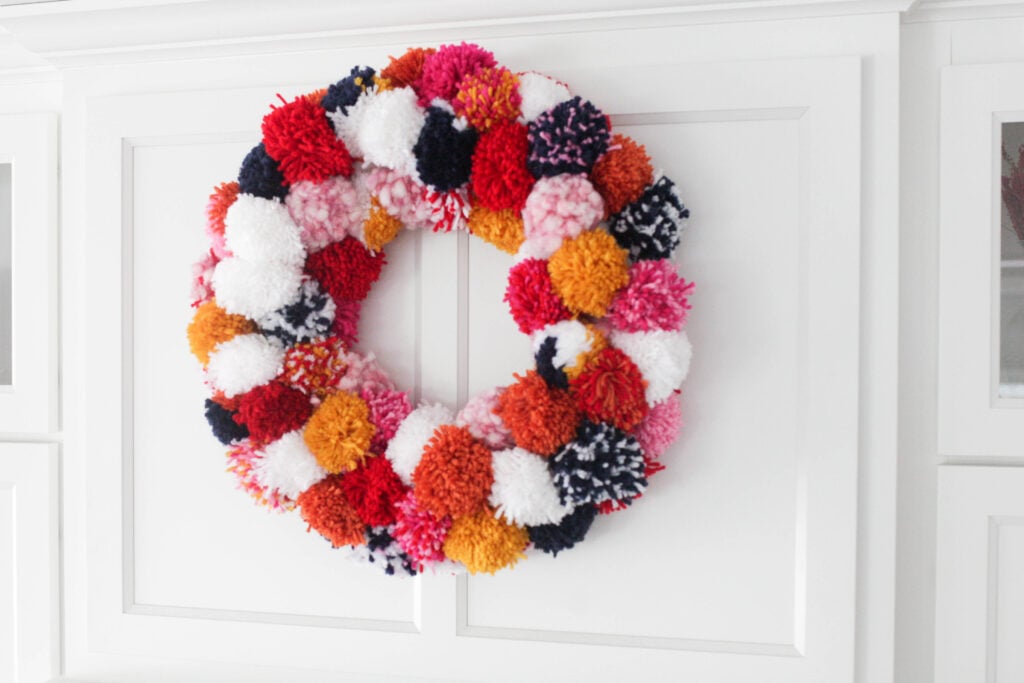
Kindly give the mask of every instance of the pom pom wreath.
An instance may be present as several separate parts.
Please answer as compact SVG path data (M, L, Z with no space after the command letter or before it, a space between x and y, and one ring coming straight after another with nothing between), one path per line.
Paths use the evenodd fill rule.
M457 93L452 103L456 114L466 119L473 128L485 131L498 121L516 119L520 114L521 97L518 90L519 83L516 75L502 67L487 67L467 75L460 80Z
M570 318L571 314L555 292L549 272L549 265L546 260L529 258L510 268L504 301L508 303L511 314L521 332L529 334L548 325Z
M363 225L363 241L368 250L375 252L379 251L396 237L402 228L402 221L388 213L377 198L372 198L370 212Z
M525 239L534 247L532 253L548 257L558 249L564 238L576 236L592 227L602 218L604 211L603 200L584 175L563 174L557 176L540 178L533 187L522 213Z
M617 133L612 138L609 151L596 162L590 172L590 179L596 189L604 199L607 214L618 214L625 206L639 199L647 186L653 183L653 169L645 148L628 137Z
M276 377L281 370L284 356L284 351L280 344L257 334L243 334L222 343L211 353L206 370L208 379L213 386L230 398L267 382Z
M629 283L628 254L617 245L615 239L601 229L585 232L574 238L565 240L548 262L548 270L553 288L571 312L603 317L618 290Z
M659 458L665 453L677 436L682 426L682 414L680 402L677 396L673 395L651 406L646 416L640 423L636 429L634 435L650 464L650 460Z
M416 159L412 150L418 139L424 122L424 111L417 105L415 92L408 88L365 93L348 111L347 116L338 111L330 115L336 129L354 154L362 156L365 163L397 170L406 174L415 173Z
M681 384L688 373L692 352L692 348L685 332L657 331L632 333L620 332L612 332L610 339L612 344L626 353L640 370L647 383L645 395L648 403L653 404L668 398Z
M498 404L498 398L501 392L497 389L493 389L470 399L456 417L456 425L467 428L472 436L484 443L489 449L496 450L510 448L514 443L511 433L505 426L501 419L494 411Z
M355 394L347 392L338 392L327 397L308 420L304 434L305 442L318 461L328 472L335 473L350 471L358 467L370 455L369 448L375 429L369 418L369 410L365 402Z
M335 304L329 295L321 293L315 281L307 279L301 286L299 299L260 318L257 323L265 336L277 338L285 345L291 345L324 336L331 330L335 312Z
M558 523L572 509L561 503L545 458L518 448L494 452L493 457L494 481L489 499L490 505L495 508L497 514L510 522L522 526Z
M300 229L299 235L302 244L308 251L316 251L350 234L357 235L370 207L370 197L364 186L342 176L336 176L317 183L305 181L294 184L285 201L290 216Z
M498 211L493 211L479 204L472 207L468 219L468 228L471 234L475 235L492 244L506 253L515 254L519 249L525 238L524 233L523 220L520 215L509 209Z
M357 66L352 68L348 76L329 86L319 105L327 112L339 111L343 114L347 113L348 108L355 103L364 92L373 85L375 72L371 67L363 67Z
M227 246L236 258L252 261L264 262L301 263L305 257L298 227L289 215L284 203L242 193L227 211L225 218L225 238Z
M335 300L351 300L360 301L364 299L379 276L385 261L383 253L371 253L356 238L348 237L340 242L336 242L309 256L306 262L306 272L319 282L322 289L327 291Z
M347 368L343 358L344 349L340 339L335 336L296 344L286 350L280 379L300 391L322 399L334 391Z
M406 86L411 86L419 80L422 74L425 59L437 51L433 48L410 48L399 58L389 57L389 65L380 71L380 75L391 87L398 88Z
M253 319L257 319L295 301L299 295L303 277L301 264L253 261L232 257L219 262L214 270L212 282L218 303L229 313L241 315Z
M267 199L283 199L288 192L284 178L276 162L268 154L262 141L249 152L243 161L238 176L239 192Z
M609 230L621 246L628 251L633 260L653 260L669 258L678 245L684 222L689 216L689 211L684 205L673 182L665 176L659 176L653 184L644 190L643 194L610 219Z
M614 328L626 332L642 332L659 329L673 331L680 330L685 324L690 306L688 296L694 291L694 284L686 282L675 270L670 262L663 259L654 261L646 260L637 262L631 267L629 284L617 294L609 309L608 318Z
M456 95L459 83L465 76L473 74L483 68L495 67L497 63L492 53L478 46L464 43L457 45L444 45L424 59L420 77L413 86L418 94L420 104L425 106L436 98L451 101Z
M394 436L400 424L411 413L412 409L407 393L381 387L370 387L360 392L360 397L366 402L370 412L370 420L376 430L369 448L375 453L384 453L390 441Z
M473 156L471 174L471 188L480 204L494 211L509 209L520 212L523 208L534 183L534 178L525 164L529 150L527 128L521 124L503 120L481 135Z
M237 421L246 426L254 442L269 442L280 438L283 434L301 428L306 422L312 412L312 407L307 396L298 390L276 381L272 381L254 388L240 396Z
M647 483L645 476L645 460L636 439L608 424L584 421L577 432L575 439L563 447L548 462L561 502L574 505L597 504L610 500L619 501L626 504L645 490Z
M330 475L309 487L299 495L297 500L303 520L308 524L308 530L315 530L335 547L347 545L361 545L365 543L365 524L360 518L354 507L347 501L341 482L343 478L341 475Z
M525 559L525 550L529 542L529 536L525 529L508 523L495 517L490 509L486 509L472 515L464 516L454 520L443 547L445 555L449 558L463 563L472 575L482 571L491 574L505 567L514 565L519 559Z
M615 348L609 347L602 350L593 362L587 365L571 385L571 392L581 413L592 422L607 422L624 431L632 431L647 414L648 406L645 400L646 383L640 371L627 355Z
M454 420L453 414L444 406L437 404L421 406L412 411L399 425L387 448L385 456L391 461L394 470L406 485L413 484L412 476L418 465L424 448L437 428Z
M225 245L224 234L225 227L224 221L227 210L235 201L239 193L239 184L233 181L219 184L210 196L206 209L207 215L207 236L210 240L212 252L219 260L232 255Z
M264 487L294 501L306 489L326 477L328 473L321 467L306 446L300 431L292 431L264 447L261 458L255 462L255 475L258 482Z
M521 95L521 115L520 120L527 123L534 120L543 113L572 97L568 87L556 80L535 72L518 73L519 85L519 91Z
M530 371L523 376L515 375L516 382L508 386L498 399L495 411L511 433L516 445L528 451L546 456L553 454L564 444L572 439L576 431L579 418L575 403L567 391L550 387L536 372Z
M205 399L205 415L215 437L223 444L227 445L248 438L249 434L248 429L234 420L234 413L211 399Z
M450 425L441 425L436 429L424 448L419 462L412 477L417 499L422 507L439 517L448 515L454 518L475 513L484 507L493 481L493 475L491 451L471 435L467 429Z
M608 119L593 104L578 97L560 103L538 116L529 126L529 147L528 168L535 177L552 176L564 173L588 173L599 158L607 151L610 138Z
M358 333L361 309L361 302L349 300L335 301L335 318L330 331L348 347L354 346L358 341Z
M575 545L583 541L597 515L597 509L591 505L583 505L574 508L571 513L562 518L557 524L546 524L529 527L527 529L530 540L534 547L555 556L561 551L571 549Z
M256 474L256 465L263 456L250 441L245 440L231 446L227 454L228 463L226 470L235 476L238 488L246 492L260 505L266 506L275 511L287 511L294 508L296 502L274 490L269 490L259 483Z
M409 491L397 504L397 516L394 527L394 535L400 546L415 563L441 563L446 559L443 550L443 545L452 524L451 517L437 517L419 505L413 491Z
M344 143L337 138L327 118L326 112L320 104L306 97L300 97L293 100L278 107L272 107L272 111L264 117L262 124L263 141L267 152L277 162L286 183L290 185L302 181L319 183L334 175L349 176L352 172L352 159Z
M377 456L371 458L362 466L347 473L341 481L342 487L349 502L356 510L362 520L371 526L384 526L392 524L395 520L395 504L406 495L407 490L393 470L389 461L385 458Z
M453 113L439 107L431 107L427 110L425 121L413 150L416 157L416 168L420 179L423 183L440 192L446 192L462 186L469 181L473 154L478 138L478 132L472 128L460 127Z
M204 366L208 363L210 354L217 345L233 338L238 335L254 332L256 328L253 322L242 316L229 314L217 305L215 301L211 300L204 303L198 307L187 329L187 334L191 351Z

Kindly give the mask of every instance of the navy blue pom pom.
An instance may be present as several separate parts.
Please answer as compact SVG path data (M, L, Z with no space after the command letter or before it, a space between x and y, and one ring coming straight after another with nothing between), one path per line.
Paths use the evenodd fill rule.
M316 337L325 336L331 328L334 318L335 305L328 293L322 293L315 280L307 280L303 282L298 300L263 316L256 322L265 336L278 338L287 346L309 341Z
M214 435L221 443L226 445L243 440L249 436L249 432L246 426L238 423L234 419L235 414L211 399L206 399L205 404L205 415Z
M544 339L535 355L536 372L550 385L555 388L568 389L569 385L568 378L562 367L555 367L553 360L557 352L557 338L548 336Z
M584 420L578 429L575 439L562 447L549 461L549 467L562 504L571 503L575 505L596 504L611 500L626 504L644 491L647 485L645 474L646 466L640 446L636 439L607 423L595 423Z
M479 136L476 130L466 127L461 130L455 126L455 116L450 112L438 107L431 107L427 109L425 121L413 150L417 163L417 170L422 182L439 192L446 192L459 188L469 180L473 153Z
M400 569L413 577L418 573L412 560L401 548L390 532L390 528L385 526L374 527L366 526L366 532L367 548L369 552L368 559L371 563L380 561L386 574L390 576Z
M239 192L269 199L284 199L288 192L283 176L276 163L268 154L262 142L249 152L243 161L238 176Z
M556 556L560 551L570 549L576 544L583 541L598 513L597 508L591 505L584 505L577 507L557 524L549 524L527 527L527 531L531 542L536 548Z
M606 116L591 103L578 97L559 103L530 122L528 138L530 149L527 165L534 177L553 176L564 173L588 173L599 158L607 151L610 138L609 125Z
M321 99L321 106L328 112L339 111L343 114L347 114L348 107L354 104L366 89L373 84L373 79L375 72L373 68L356 66L351 69L350 75L329 86L327 92Z
M668 177L660 176L651 186L647 187L641 197L627 206L619 213L610 218L609 230L621 247L628 250L633 260L655 260L669 258L679 243L683 221L691 215L679 196L676 185Z

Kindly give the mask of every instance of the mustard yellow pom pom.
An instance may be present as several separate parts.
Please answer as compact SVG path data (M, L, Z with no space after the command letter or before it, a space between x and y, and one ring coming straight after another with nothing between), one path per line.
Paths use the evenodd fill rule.
M255 324L244 316L229 313L217 305L212 299L199 306L187 330L187 334L191 351L204 366L208 364L210 354L218 344L229 340L238 335L250 333L256 330Z
M504 567L513 565L520 559L526 559L524 551L529 541L528 532L523 528L509 523L496 517L493 510L489 508L475 514L459 517L455 519L443 546L443 551L448 558L463 563L471 574L482 572L493 574Z
M376 197L372 197L371 202L371 208L368 216L363 225L364 239L367 248L373 251L378 251L395 238L403 226L401 220L388 213Z
M523 219L519 213L509 209L495 211L478 204L472 207L468 220L468 227L471 234L478 236L503 251L512 254L516 253L525 239Z
M323 468L332 473L344 472L357 468L366 458L370 457L369 448L376 429L369 419L369 408L363 400L353 393L339 392L326 398L309 419L304 434L305 443Z
M586 231L571 239L566 239L549 260L548 271L555 291L573 313L581 313L603 318L617 291L629 283L628 252L618 246L614 238L604 230L595 229Z

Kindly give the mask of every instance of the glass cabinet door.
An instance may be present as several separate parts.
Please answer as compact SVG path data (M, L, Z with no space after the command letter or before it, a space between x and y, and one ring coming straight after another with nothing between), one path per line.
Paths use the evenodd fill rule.
M1003 398L1024 398L1024 122L1002 123L1002 153L1003 157L1001 229L998 242L999 278L999 340L998 397Z

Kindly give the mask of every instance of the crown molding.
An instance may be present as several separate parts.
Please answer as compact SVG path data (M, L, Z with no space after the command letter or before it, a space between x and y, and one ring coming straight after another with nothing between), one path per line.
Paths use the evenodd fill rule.
M904 23L965 20L1024 16L1024 0L919 0L903 16Z

